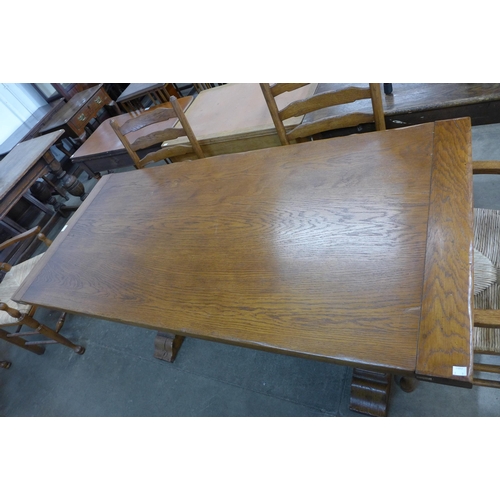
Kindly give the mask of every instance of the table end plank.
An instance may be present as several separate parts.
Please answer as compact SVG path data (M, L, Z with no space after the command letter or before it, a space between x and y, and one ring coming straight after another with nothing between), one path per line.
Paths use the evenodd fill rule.
M436 122L434 142L427 243L416 371L417 378L456 385L471 387L473 376L473 349L472 342L473 320L473 203L472 180L471 137L470 117L451 121Z

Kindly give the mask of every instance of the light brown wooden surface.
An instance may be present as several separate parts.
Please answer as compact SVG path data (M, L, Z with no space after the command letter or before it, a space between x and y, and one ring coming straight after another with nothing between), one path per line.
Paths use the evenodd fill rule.
M423 377L453 379L460 383L471 383L473 374L472 341L473 277L472 273L473 255L473 214L471 128L469 117L457 120L436 122L434 144L426 257L417 366L417 375ZM453 374L454 367L466 370L463 376Z
M15 298L29 303L190 336L302 356L403 373L415 372L423 285L434 134L434 123L415 127L298 144L110 175L100 181L69 222L68 228L57 237ZM463 258L463 251L452 247L446 259ZM460 140L448 139L451 150L465 147Z
M20 143L11 150L0 162L0 218L4 216L8 211L38 177L42 175L46 167L44 162L38 162L42 157L63 133L62 129L54 132Z
M232 83L205 90L200 93L186 112L186 116L204 152L208 155L213 156L230 153L246 151L280 145L279 139L260 87L258 83ZM277 101L280 106L284 106L295 100L313 95L318 85L314 83L277 97ZM287 127L301 123L302 117L288 119L284 122ZM174 141L180 143L186 142L185 138Z

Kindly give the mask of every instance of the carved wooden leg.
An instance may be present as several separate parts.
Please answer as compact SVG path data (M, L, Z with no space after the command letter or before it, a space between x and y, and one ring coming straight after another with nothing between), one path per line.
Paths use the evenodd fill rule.
M353 372L351 387L350 410L365 414L372 416L386 416L387 412L392 378L391 374L376 372L355 368Z
M5 369L9 369L11 365L11 362L5 361L1 361L0 363L0 367Z
M184 339L184 337L167 332L162 332L158 331L154 343L155 350L154 355L155 358L169 362L173 362Z
M43 354L45 352L45 348L41 346L37 345L26 345L26 340L20 337L8 337L8 332L0 328L0 338L4 340L17 346L39 355Z

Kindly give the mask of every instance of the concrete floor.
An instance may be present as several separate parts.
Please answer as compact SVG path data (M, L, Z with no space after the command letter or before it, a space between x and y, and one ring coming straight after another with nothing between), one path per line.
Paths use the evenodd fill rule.
M38 356L4 342L0 343L0 359L10 360L13 366L8 370L0 370L0 416L325 416L364 417L348 410L351 370L347 367L187 338L182 347L174 364L170 364L153 358L153 342L157 332L83 317L69 316L62 333L87 348L82 357L59 345L48 345L44 356ZM389 410L389 416L500 416L500 390L476 387L470 390L423 382L419 382L415 392L407 394L394 385ZM473 159L500 159L500 124L473 127ZM475 206L500 209L500 179L493 176L476 176L474 188ZM39 311L37 316L54 326L58 316L56 312Z

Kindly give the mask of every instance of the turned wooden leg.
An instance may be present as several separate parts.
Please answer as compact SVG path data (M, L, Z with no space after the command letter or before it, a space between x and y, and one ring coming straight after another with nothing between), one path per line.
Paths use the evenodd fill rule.
M26 345L26 340L20 337L8 337L9 333L1 328L0 330L0 338L4 340L17 346L39 355L43 354L45 352L45 348L41 346L37 345Z
M154 343L155 350L154 355L155 358L169 362L173 362L177 354L184 339L184 337L172 333L166 332L159 332L158 330Z
M84 347L73 343L63 336L53 330L42 324L33 318L29 318L29 322L24 323L29 326L36 329L40 333L45 336L54 341L72 349L76 354L82 355L85 351ZM36 327L35 322L37 325Z
M0 367L5 369L9 369L11 365L11 362L5 361L1 361L0 363Z
M372 416L386 416L387 412L392 378L391 374L382 373L355 368L353 372L351 387L350 410L365 414Z
M42 343L59 343L72 349L76 353L81 355L85 352L85 348L82 346L76 345L60 334L37 321L31 316L27 314L22 314L17 310L10 307L6 304L0 301L0 310L6 311L11 316L16 319L18 324L27 326L34 329L34 330L52 340L45 342L28 342L22 345L27 347ZM60 329L64 323L65 317L64 312L59 320L56 328ZM10 342L15 337L9 336Z

